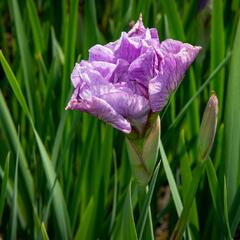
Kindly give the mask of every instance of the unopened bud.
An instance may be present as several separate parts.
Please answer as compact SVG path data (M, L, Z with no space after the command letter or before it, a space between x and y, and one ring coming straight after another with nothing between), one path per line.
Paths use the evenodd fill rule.
M201 124L199 137L198 142L198 148L199 152L200 160L205 160L207 159L209 155L214 141L216 130L217 125L218 107L218 99L216 95L214 94L213 93L209 100L204 112Z

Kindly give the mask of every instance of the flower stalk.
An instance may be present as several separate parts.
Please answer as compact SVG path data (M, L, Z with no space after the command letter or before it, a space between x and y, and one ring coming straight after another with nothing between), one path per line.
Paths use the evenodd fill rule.
M149 129L147 129L145 136L142 138L135 138L130 134L126 139L129 158L133 173L138 183L143 186L147 185L152 175L157 159L159 147L160 131L160 117L158 116L153 118L155 120Z

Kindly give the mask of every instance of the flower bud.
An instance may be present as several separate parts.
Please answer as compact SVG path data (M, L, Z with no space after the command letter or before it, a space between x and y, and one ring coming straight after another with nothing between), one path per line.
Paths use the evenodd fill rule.
M214 141L216 130L217 125L218 105L218 99L216 95L214 94L213 93L209 100L204 112L201 124L199 137L198 142L198 148L200 160L205 160L207 159L209 155Z

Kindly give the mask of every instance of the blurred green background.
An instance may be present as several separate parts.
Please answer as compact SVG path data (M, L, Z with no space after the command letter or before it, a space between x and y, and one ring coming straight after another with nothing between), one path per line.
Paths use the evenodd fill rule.
M217 132L212 152L203 174L189 215L186 221L187 229L183 237L187 239L229 239L239 236L240 208L240 42L240 0L214 0L210 1L186 0L122 0L84 0L34 0L0 0L0 7L0 182L0 239L137 239L139 232L143 231L142 239L168 239L177 223L179 214L187 201L187 192L196 177L194 170L198 156L197 145L201 118L211 91L215 91L219 100L219 114ZM118 39L122 31L128 31L141 12L145 26L158 28L160 40L171 38L202 46L202 50L194 65L190 68L177 92L171 97L169 105L161 112L161 137L170 169L160 164L160 170L152 187L153 193L150 206L151 212L145 224L139 223L142 209L148 209L140 200L134 182L130 183L131 171L126 150L124 135L85 113L64 110L72 90L70 75L75 63L88 57L88 48L97 43L103 44Z

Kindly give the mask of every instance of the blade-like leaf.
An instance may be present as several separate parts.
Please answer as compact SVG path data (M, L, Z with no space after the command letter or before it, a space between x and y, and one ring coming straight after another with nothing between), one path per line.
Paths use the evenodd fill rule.
M224 58L225 52L224 28L223 21L224 21L223 14L223 1L221 0L213 0L212 3L213 7L212 5L213 12L212 10L211 29L211 49L210 47L211 53L211 71L213 71L220 63ZM223 109L222 104L223 104L224 82L224 69L222 69L215 77L213 83L212 81L211 86L216 93L217 97L218 95L220 109ZM221 112L220 110L219 119L221 119Z
M228 194L228 208L230 209L236 192L240 185L240 153L239 149L240 145L240 130L239 126L240 118L240 109L239 105L240 99L240 84L239 77L240 55L239 47L240 45L240 19L239 21L235 39L234 46L232 53L227 90L226 102L225 107L225 122L224 129L225 134L224 151L225 155L224 156L226 169L226 173Z
M12 203L11 216L11 225L10 238L11 240L15 240L17 235L17 211L18 207L17 203L18 187L18 167L19 155L17 154L16 164L15 169L14 186L13 195Z
M67 99L68 88L66 87L68 86L67 82L69 81L69 77L71 70L74 66L74 62L75 58L74 54L75 52L76 39L77 29L78 6L78 0L70 0L69 3L69 11L68 20L66 25L66 29L64 29L64 50L65 62L63 72L62 86L61 101L61 105L63 110Z
M48 184L48 188L51 189L54 183L56 176L52 163L49 158L46 150L36 130L32 119L28 109L25 103L25 99L24 98L21 90L19 86L17 89L17 96L23 96L17 98L20 104L28 118L30 122L37 142L42 161ZM58 224L59 230L63 239L68 239L71 235L70 225L69 218L63 194L58 181L57 182L55 188L53 192L53 204L57 222ZM15 77L6 61L4 63L4 64L7 77L9 82L10 82L14 85L10 85L14 87L18 84ZM0 52L0 59L6 60L3 57ZM2 96L0 93L0 97ZM1 100L0 103L2 103Z
M8 140L10 144L12 150L15 154L19 153L19 162L20 168L24 181L24 186L25 184L27 190L27 194L33 204L34 200L34 191L33 178L29 168L27 160L24 152L20 142L11 116L1 91L0 89L0 120L3 127L3 131L7 137Z
M182 156L180 159L180 163L181 181L181 190L182 195L183 203L185 203L187 199L187 192L191 183L193 178L191 170L191 163L188 152L187 153L184 130L181 131L180 140L182 144L182 148L181 150L183 155ZM190 224L188 225L194 226L194 230L197 231L199 231L199 229L198 215L195 198L194 200L191 212L189 219L190 220ZM189 233L190 235L190 230Z
M19 85L16 78L15 77L11 69L11 68L7 62L1 50L0 51L0 61L2 65L4 71L11 86L14 93L14 94L18 100L21 105L23 110L27 116L30 116L30 111L29 113L28 107Z
M56 220L58 224L59 230L63 239L67 239L71 236L70 223L66 205L62 191L62 190L58 181L57 180L55 187L53 191L53 203L54 211L56 216ZM45 148L36 130L33 125L33 130L36 138L43 165L47 180L48 184L48 188L51 189L54 184L56 176L52 163L49 158Z
M75 237L75 240L86 240L91 239L92 231L93 221L92 217L95 209L94 199L92 198L89 202L87 208L86 208L84 213L83 213L81 221Z
M7 194L7 185L9 173L9 166L10 156L10 152L9 152L6 159L5 164L4 170L4 174L1 186L0 199L0 226L2 221L2 216L4 208L6 196Z
M144 229L147 217L148 212L150 209L150 205L154 189L156 182L160 167L160 162L159 162L156 167L153 174L152 180L151 180L149 189L145 198L145 200L141 214L138 221L137 227L138 237L139 240L142 239L142 236Z
M43 40L44 42L43 37L40 22L39 18L37 14L37 10L34 2L32 1L34 0L29 0L25 3L27 3L27 9L32 30L33 34L33 38L35 46L36 54L37 57L42 53L44 45Z
M41 225L41 231L43 239L44 240L49 240L49 239L45 226L43 222Z
M183 207L179 192L178 193L177 185L176 183L172 172L167 158L161 141L160 139L160 152L162 160L165 173L168 180L169 185L172 195L173 199L176 209L178 215L179 217L182 211Z
M183 234L187 223L189 219L189 215L191 211L192 207L192 205L200 180L201 177L204 169L204 162L203 164L199 164L195 169L193 172L193 176L194 176L191 186L189 187L186 199L183 210L179 219L175 227L170 239L173 240L177 240L182 239Z
M235 196L234 200L229 213L229 220L231 228L231 232L233 236L234 236L238 226L240 222L240 206L239 202L240 196L240 189L239 187Z
M224 211L222 211L223 207L223 202L220 193L220 188L218 180L214 166L210 158L209 158L206 163L206 169L208 180L210 190L213 202L213 204L216 214L217 218L216 221L218 224L219 230L221 233L221 235L226 237L227 238L229 237L228 226L228 219L225 219Z
M26 34L25 29L19 8L18 1L16 0L12 0L10 1L12 8L14 21L16 26L17 39L18 41L19 48L23 70L24 76L24 81L26 89L27 95L28 103L30 107L30 111L33 115L33 93L33 87L34 79L32 69L33 71L32 64L32 60L30 52L30 48L29 48Z
M115 221L116 217L117 200L118 187L117 180L118 180L117 177L118 172L117 171L117 165L116 154L114 150L113 153L114 169L114 186L113 203L112 212L111 221L109 229L110 236L111 235Z
M123 208L123 215L122 220L120 234L120 238L118 239L132 240L136 240L138 239L137 236L134 219L133 214L132 202L131 197L131 181L128 188L127 196L126 194L124 205Z
M224 204L224 215L227 227L228 235L228 239L232 239L230 227L229 223L228 212L227 195L228 197L227 192L227 186L226 179L224 176L224 193L223 197L224 201L223 200Z
M174 0L162 0L161 3L166 14L167 15L171 33L172 37L179 40L183 41L185 40L185 36L182 24L180 17L178 13L176 4Z

